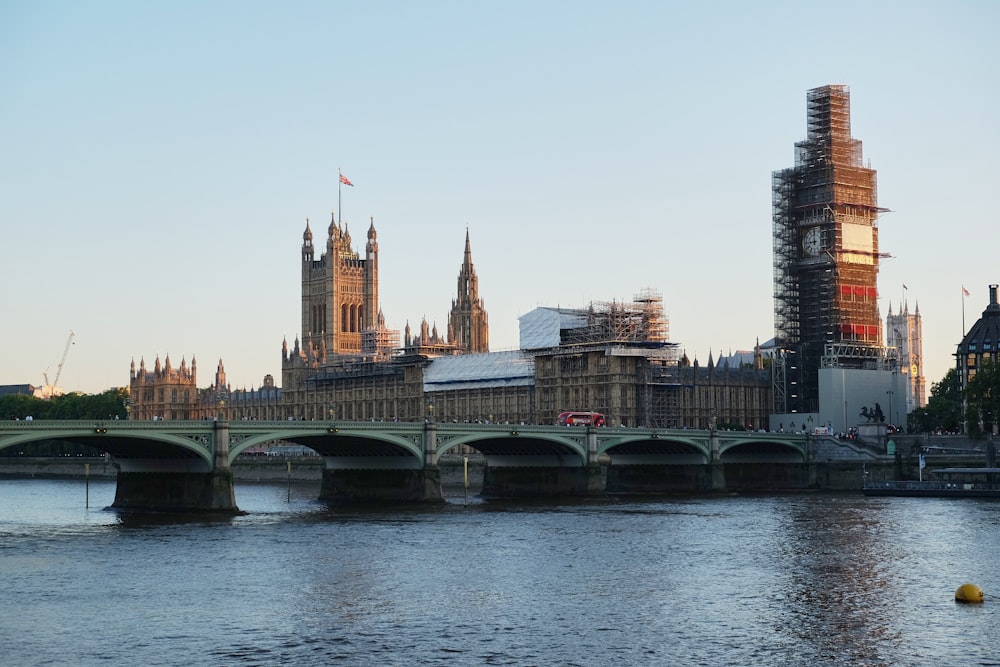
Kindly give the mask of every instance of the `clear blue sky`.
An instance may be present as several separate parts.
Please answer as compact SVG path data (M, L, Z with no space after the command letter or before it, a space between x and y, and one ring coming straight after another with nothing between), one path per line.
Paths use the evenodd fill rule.
M961 336L964 286L966 327L977 319L988 301L987 284L1000 282L995 245L1000 53L1000 3L994 2L452 2L67 2L3 0L0 17L0 384L42 383L45 369L53 378L70 329L77 334L59 383L68 390L95 392L127 384L130 361L198 357L200 386L208 385L220 357L233 387L257 386L268 372L280 380L281 340L293 341L300 328L300 248L306 217L321 240L338 201L337 168L356 184L344 189L342 211L359 251L372 215L380 241L381 305L391 329L427 320L444 331L468 229L494 350L518 346L518 317L540 305L580 307L594 300L626 300L647 287L662 292L672 339L700 361L773 337L771 172L794 164L794 142L804 138L806 89L837 82L852 88L853 133L879 177L879 203L893 210L880 220L881 249L894 255L883 261L879 283L883 316L904 297L922 312L927 385L942 379Z

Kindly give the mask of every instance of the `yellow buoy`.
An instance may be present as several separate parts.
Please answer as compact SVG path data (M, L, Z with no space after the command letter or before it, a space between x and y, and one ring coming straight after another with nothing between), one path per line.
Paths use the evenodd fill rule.
M955 599L957 602L970 603L982 603L984 600L984 594L982 589L977 585L969 583L964 583L955 591Z

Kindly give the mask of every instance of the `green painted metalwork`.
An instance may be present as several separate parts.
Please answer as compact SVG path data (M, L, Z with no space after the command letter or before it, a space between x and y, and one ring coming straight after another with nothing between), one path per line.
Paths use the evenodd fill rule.
M577 459L580 465L594 464L588 457L640 448L645 452L661 453L668 460L671 453L711 463L713 435L717 443L719 462L791 460L806 461L809 457L809 435L673 429L567 427L548 425L472 424L460 423L309 421L239 421L220 424L212 421L58 420L0 421L0 450L35 441L57 439L83 443L121 458L142 458L153 447L160 456L175 452L178 458L199 457L213 469L215 465L217 425L228 428L227 460L230 465L239 454L251 447L279 441L293 442L322 451L350 441L356 451L363 451L367 443L384 454L416 459L423 465L427 456L428 434L433 432L437 457L464 445L479 449L487 444L495 450L508 450L512 456L532 456L532 450ZM588 439L596 438L596 453L588 453Z

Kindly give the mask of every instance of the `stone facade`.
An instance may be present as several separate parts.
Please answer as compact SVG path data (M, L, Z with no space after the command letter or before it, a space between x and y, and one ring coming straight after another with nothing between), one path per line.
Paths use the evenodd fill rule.
M144 359L140 359L138 370L133 359L130 374L130 394L129 415L131 419L147 420L158 419L174 419L185 420L202 418L199 409L199 391L197 387L197 364L193 356L190 368L183 358L179 368L173 368L168 354L163 365L157 355L153 371L147 371Z

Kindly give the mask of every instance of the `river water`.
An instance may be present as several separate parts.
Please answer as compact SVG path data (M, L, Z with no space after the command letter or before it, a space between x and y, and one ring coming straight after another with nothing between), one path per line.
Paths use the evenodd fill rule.
M445 506L344 510L317 503L318 484L237 484L237 503L248 515L218 520L177 517L135 518L104 509L114 498L114 482L91 480L87 497L83 480L0 480L0 663L4 665L760 665L1000 665L1000 501L861 497L857 495L797 495L677 499L621 498L566 502L483 502L452 489ZM956 604L954 590L965 581L980 585L988 597L984 605Z

